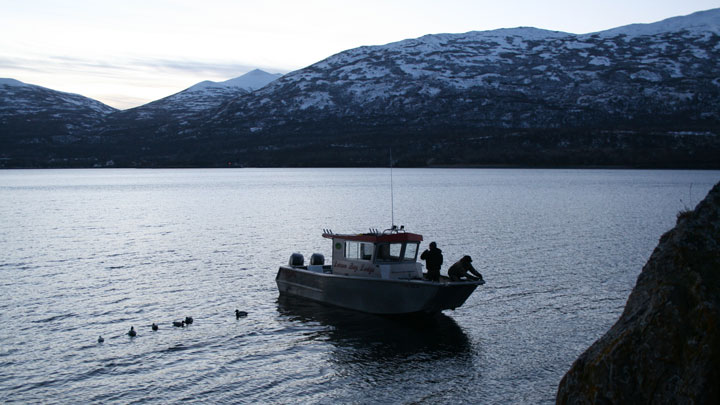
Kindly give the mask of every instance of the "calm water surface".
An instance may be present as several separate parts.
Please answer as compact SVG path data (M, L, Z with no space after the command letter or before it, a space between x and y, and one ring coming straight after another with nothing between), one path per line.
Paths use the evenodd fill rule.
M423 322L376 317L278 296L274 278L278 265L286 262L291 252L330 254L330 243L319 235L324 227L339 232L363 232L370 227L385 228L392 222L388 169L241 169L233 170L60 170L0 171L0 401L7 403L163 403L185 401L192 403L553 403L557 384L577 356L612 325L621 312L638 275L662 233L673 227L677 211L694 206L720 178L718 171L673 171L394 169L394 221L426 237L421 249L434 239L443 250L447 266L468 253L487 281L462 307ZM170 322L192 315L196 322L188 328L173 328ZM234 309L248 310L249 317L235 320ZM125 334L132 325L139 331L133 340ZM151 332L152 322L160 324L160 331Z

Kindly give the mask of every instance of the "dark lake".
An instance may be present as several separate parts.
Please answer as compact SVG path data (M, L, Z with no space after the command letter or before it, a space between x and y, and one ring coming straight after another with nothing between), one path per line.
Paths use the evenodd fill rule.
M11 403L401 403L553 403L557 385L576 357L606 331L619 316L638 275L661 235L673 227L678 211L695 206L720 177L719 171L393 169L394 207L392 211L389 169L179 169L175 170L0 170L0 402ZM444 274L451 263L468 253L486 281L462 307L425 320L388 319L279 296L273 277L292 252L330 254L330 242L320 236L324 228L346 233L389 228L393 215L396 223L425 236L421 249L434 240L445 254ZM171 322L191 315L196 321L188 328L173 328ZM235 320L235 308L247 311L248 317ZM139 333L134 339L125 334L132 325ZM154 321L161 327L154 333L149 327Z

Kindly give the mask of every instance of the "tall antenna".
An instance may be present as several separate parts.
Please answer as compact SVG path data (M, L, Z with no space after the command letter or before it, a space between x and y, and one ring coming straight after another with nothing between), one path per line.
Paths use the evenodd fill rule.
M392 150L392 148L390 148L390 174L391 196L391 228L395 226L394 221L394 201L393 182L393 175L392 171L393 167Z

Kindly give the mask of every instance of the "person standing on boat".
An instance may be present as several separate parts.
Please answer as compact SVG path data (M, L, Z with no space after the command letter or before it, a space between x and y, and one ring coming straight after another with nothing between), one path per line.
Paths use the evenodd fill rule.
M484 280L482 276L471 264L472 260L471 257L466 255L448 269L448 275L452 281L463 281L463 277L467 278L467 280L475 281L480 280ZM474 274L472 275L468 274L468 272Z
M427 274L427 278L431 281L440 281L440 269L443 262L443 258L442 251L437 248L436 242L431 242L428 249L427 249L421 254L420 259L426 261Z

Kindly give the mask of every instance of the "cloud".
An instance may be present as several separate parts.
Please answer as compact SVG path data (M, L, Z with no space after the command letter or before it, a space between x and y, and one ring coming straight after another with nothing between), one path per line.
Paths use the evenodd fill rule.
M7 77L57 90L79 94L96 99L114 107L123 109L133 107L168 96L204 80L222 81L236 77L257 68L273 73L287 73L285 70L233 61L195 61L184 59L154 58L130 58L96 59L56 55L48 56L25 55L21 56L0 56L0 76Z
M109 75L123 74L125 72L166 72L219 77L229 79L254 69L259 68L274 73L287 73L287 69L280 69L268 66L259 66L241 62L229 61L195 61L184 59L161 59L133 58L108 61L88 59L54 55L56 56L29 58L31 57L12 57L0 56L0 69L9 70L17 70L43 72L62 72L75 71L93 73L109 72Z
M282 71L272 67L255 66L253 65L235 62L200 62L188 60L156 59L136 59L128 65L143 69L148 69L175 72L180 72L188 74L219 76L230 78L236 77L241 73L247 72L257 68L270 71L272 73L285 73L288 71Z

